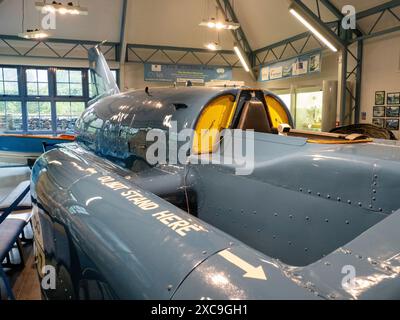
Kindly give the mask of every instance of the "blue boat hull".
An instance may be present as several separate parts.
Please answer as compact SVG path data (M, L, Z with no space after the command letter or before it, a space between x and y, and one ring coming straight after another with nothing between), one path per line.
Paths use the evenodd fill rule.
M58 144L73 142L76 138L73 136L44 136L22 135L0 135L0 156L8 156L23 157L27 158L40 156L43 152L43 145L52 146Z

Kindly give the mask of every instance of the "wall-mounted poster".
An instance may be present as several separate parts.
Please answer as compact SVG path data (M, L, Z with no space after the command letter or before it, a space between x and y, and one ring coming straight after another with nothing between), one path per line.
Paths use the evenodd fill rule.
M283 61L266 65L266 66L261 67L258 81L262 82L301 76L309 74L316 73L321 71L321 65L322 57L321 50L318 50L311 53L303 55Z
M317 55L312 55L310 58L310 71L311 73L315 72L319 72L321 69L321 55L319 54L315 54Z
M295 76L303 75L308 73L308 61L300 61L298 62L293 64L292 69L292 74Z
M218 67L194 65L190 65L154 64L150 64L146 63L144 66L144 81L161 82L177 82L182 83L189 81L202 84L214 80L232 80L233 76L232 72L232 68L226 67Z
M376 117L385 117L385 107L383 106L375 106L373 110L373 116Z
M394 106L389 106L387 107L386 108L386 117L392 118L396 117L400 117L400 106L392 107Z
M400 130L399 129L399 119L386 119L386 129L396 131Z
M361 119L364 121L368 120L367 119L367 112L362 112L361 115Z
M388 93L387 96L387 104L390 105L400 104L400 92L396 92L398 93Z
M262 81L266 81L270 80L269 75L270 75L270 71L269 67L268 67L261 69L261 77Z
M375 94L375 105L383 105L385 104L385 100L386 92L384 91L377 91Z
M382 118L373 118L373 123L374 125L379 127L380 128L384 128L385 124L384 119Z
M283 77L283 66L278 66L280 67L271 67L270 70L270 74L269 78L272 80L277 79L279 79Z

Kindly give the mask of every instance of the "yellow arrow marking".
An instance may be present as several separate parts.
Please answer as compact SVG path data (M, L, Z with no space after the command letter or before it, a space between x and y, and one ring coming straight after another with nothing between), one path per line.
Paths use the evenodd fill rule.
M219 255L229 262L240 268L242 270L246 272L243 276L245 278L249 278L261 280L267 280L267 277L262 266L256 267L255 267L227 250L220 252Z

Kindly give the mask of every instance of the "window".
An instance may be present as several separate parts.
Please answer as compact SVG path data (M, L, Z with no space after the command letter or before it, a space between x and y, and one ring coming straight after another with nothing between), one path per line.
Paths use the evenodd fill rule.
M51 102L45 102L29 101L27 103L28 125L28 131L52 131L52 123L51 106Z
M299 129L304 130L321 131L322 119L322 108L323 94L321 90L316 92L305 92L297 94L296 105L296 128Z
M83 96L83 88L82 71L78 70L64 70L60 69L56 71L57 95L58 96Z
M21 66L16 67L0 65L0 132L39 134L54 134L74 131L77 120L85 110L86 104L93 97L89 97L89 89L91 95L99 94L100 87L89 86L91 79L87 69L74 69L66 67L59 68L53 67ZM113 76L117 77L117 70L112 71Z
M68 132L74 131L76 121L78 120L85 109L85 102L56 102L57 125L57 131L65 132L70 131Z
M27 95L30 96L48 96L49 94L48 76L48 72L47 70L35 69L27 69L26 71L27 85Z
M0 95L19 95L18 80L18 72L17 68L0 68Z
M94 98L104 93L105 91L103 80L93 72L89 69L89 96L90 98ZM117 81L117 71L115 70L110 70L114 77L114 80Z
M9 131L23 131L22 111L21 102L15 101L0 101L0 132Z

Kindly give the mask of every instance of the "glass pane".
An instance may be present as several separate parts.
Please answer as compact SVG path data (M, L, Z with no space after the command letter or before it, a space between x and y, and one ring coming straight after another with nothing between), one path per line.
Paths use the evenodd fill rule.
M117 80L117 71L115 70L111 70L111 72L113 75L115 80Z
M44 96L45 96L49 95L48 84L49 83L39 83L38 85L39 91L39 95Z
M37 83L27 83L27 94L30 95L36 95L34 96L38 95Z
M71 107L71 103L69 102L58 102L56 103L57 117L57 131L67 131L69 126L70 121Z
M69 102L57 102L56 106L57 108L57 116L65 116L69 117L71 113L71 103Z
M56 81L59 82L67 83L69 82L69 78L68 71L66 70L57 70L56 73Z
M297 94L296 117L296 127L297 129L317 131L321 131L322 115L322 103L323 93L320 91L316 92L312 92L302 93Z
M27 71L26 69L26 73L27 81L30 82L36 82L37 80L37 73L35 69L28 69Z
M3 68L0 68L0 81L3 81Z
M70 95L69 90L69 84L67 83L63 84L65 83L58 83L57 86L57 95L60 96L68 96Z
M48 82L48 74L47 70L40 70L36 71L38 72L38 82Z
M5 115L6 111L5 110L6 108L5 103L7 102L1 101L0 102L0 132L4 132L6 129L6 119ZM0 71L1 73L1 68Z
M71 83L70 86L70 95L73 96L82 96L83 94L82 84L75 84Z
M82 72L80 71L70 71L70 82L73 83L82 83Z
M1 82L0 80L0 95L4 95L4 82Z
M57 102L56 106L57 110L57 131L66 131L73 132L77 121L79 119L85 108L85 102Z
M28 118L28 131L52 131L51 116L51 102L27 102Z
M19 93L18 87L18 83L16 82L5 82L4 85L4 94L7 95L18 95Z
M80 118L85 109L85 103L83 102L72 102L71 105L71 113L72 117Z
M4 68L4 80L7 81L18 81L17 69L13 68Z
M20 102L0 102L0 131L22 131L22 111Z
M28 115L33 116L31 115L39 116L39 113L38 102L27 102L27 107Z
M23 129L22 116L22 112L21 103L19 102L6 102L6 130L9 131L22 131Z

